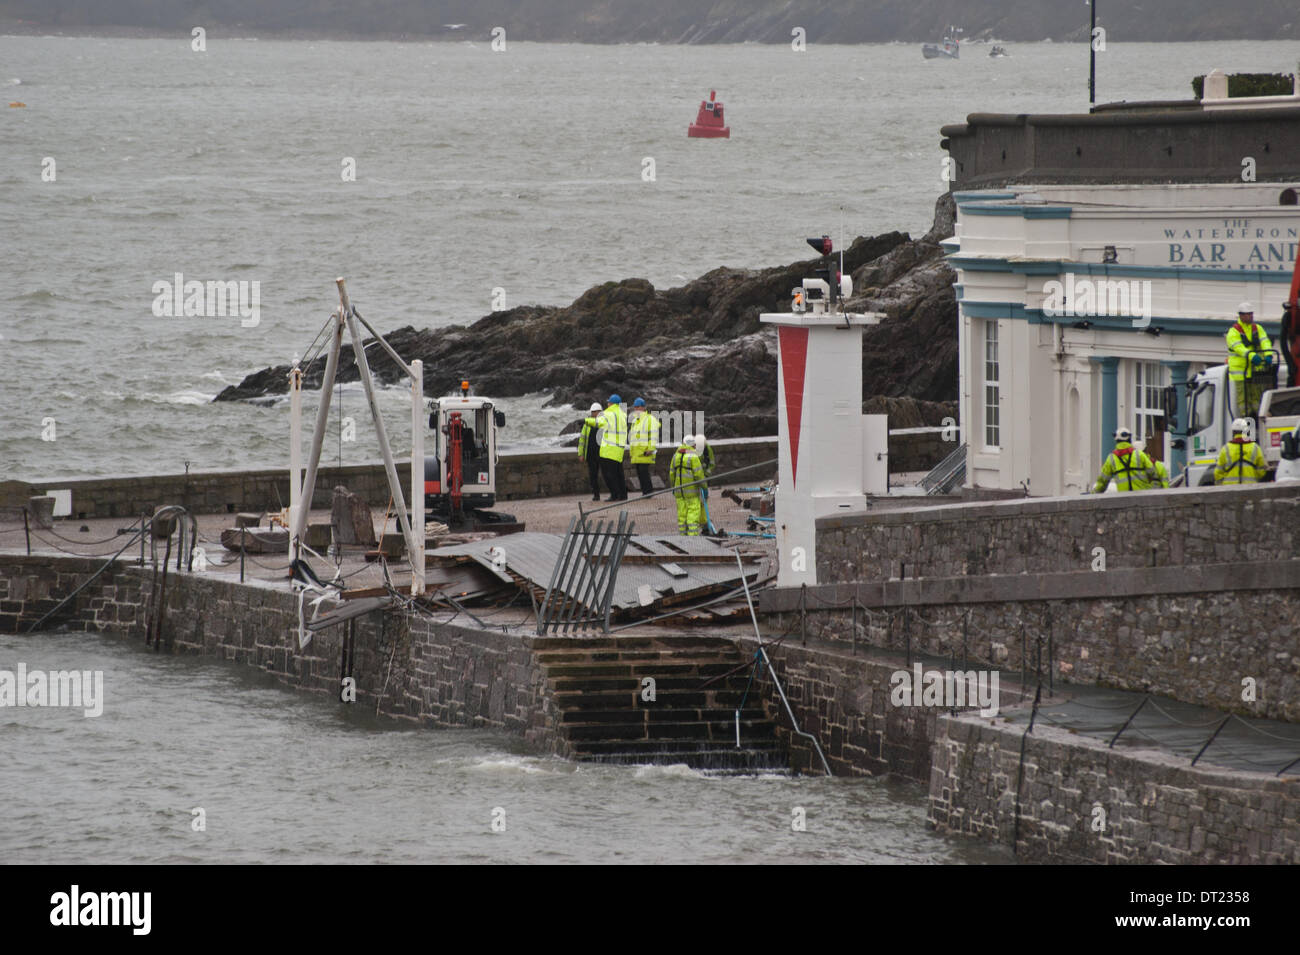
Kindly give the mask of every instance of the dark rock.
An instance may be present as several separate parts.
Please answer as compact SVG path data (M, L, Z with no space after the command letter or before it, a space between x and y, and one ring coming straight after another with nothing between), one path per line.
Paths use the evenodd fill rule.
M407 325L385 336L390 345L407 360L423 359L427 395L450 393L464 377L472 380L477 393L507 398L541 390L551 393L551 404L584 407L617 392L629 401L642 396L656 412L704 412L710 438L776 433L776 355L774 330L758 322L760 313L790 311L790 292L821 263L815 259L762 270L717 268L682 287L658 291L646 279L632 278L591 287L566 308L523 306L489 315L469 326L419 331ZM855 239L844 252L844 268L861 291L849 302L852 307L885 311L890 318L864 335L864 394L946 401L956 399L956 301L952 286L954 277L935 238L945 227L945 198L936 205L936 222L923 241L898 232ZM244 400L287 392L288 365L259 371L218 394L217 401ZM381 383L398 382L401 372L381 349L368 349L372 372ZM304 368L305 387L319 388L325 365L321 356ZM358 375L350 348L341 354L338 381L355 381ZM569 424L562 433L571 434L581 425Z

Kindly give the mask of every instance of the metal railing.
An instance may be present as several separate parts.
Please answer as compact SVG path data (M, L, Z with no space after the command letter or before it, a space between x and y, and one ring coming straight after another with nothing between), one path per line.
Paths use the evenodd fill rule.
M962 443L921 479L919 486L925 489L927 495L937 495L946 494L964 479L966 469L967 445Z
M750 592L738 550L735 555L740 569L747 603L758 644L756 656L755 676L758 672L760 662L766 665L791 723L793 733L809 741L817 754L827 776L833 775L818 741L813 735L801 729L790 705L778 676L768 656L763 642ZM736 728L737 748L740 747L739 733L740 709L736 708Z
M599 627L609 633L610 608L619 567L635 526L625 511L619 514L617 521L598 520L592 529L583 515L572 519L565 537L545 595L537 610L536 633L581 631Z

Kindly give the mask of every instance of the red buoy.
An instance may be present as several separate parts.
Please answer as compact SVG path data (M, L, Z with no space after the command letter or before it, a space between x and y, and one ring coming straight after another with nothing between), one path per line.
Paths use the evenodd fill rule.
M730 132L729 127L725 125L723 104L716 99L716 91L711 89L709 99L701 102L696 121L688 127L688 137L701 138L729 138Z

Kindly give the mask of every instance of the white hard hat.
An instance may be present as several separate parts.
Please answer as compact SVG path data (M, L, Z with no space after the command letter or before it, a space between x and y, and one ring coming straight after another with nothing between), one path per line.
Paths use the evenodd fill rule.
M1253 314L1253 304L1248 301L1243 301L1238 305L1237 310L1238 314L1250 313Z
M683 445L688 445L694 448L696 439L694 435L688 435L683 435L682 442Z
M706 444L705 436L702 432L695 435L695 442L697 450L703 450Z
M1243 418L1235 418L1231 424L1231 429L1233 433L1242 432L1242 433L1247 432L1250 428L1249 422Z
M591 405L589 412L598 412L603 410L601 405L597 401Z
M1114 433L1114 440L1121 441L1119 440L1127 441L1131 440L1132 434L1130 430L1126 427L1119 427Z

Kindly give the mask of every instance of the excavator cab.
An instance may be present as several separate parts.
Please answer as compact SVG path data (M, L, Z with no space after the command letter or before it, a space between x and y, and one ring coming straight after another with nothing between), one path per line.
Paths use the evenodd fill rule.
M449 523L458 522L469 512L493 507L496 498L497 430L505 425L505 414L495 408L493 400L469 394L469 382L462 382L460 391L435 400L428 422L434 437L435 453L425 457L425 506L428 514Z

